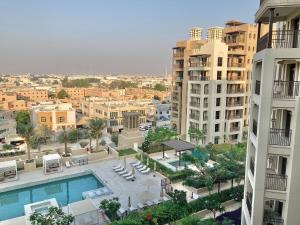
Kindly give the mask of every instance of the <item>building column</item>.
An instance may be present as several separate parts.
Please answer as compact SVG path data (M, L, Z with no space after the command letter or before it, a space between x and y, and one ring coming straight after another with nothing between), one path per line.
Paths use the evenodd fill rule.
M269 27L268 40L268 48L272 48L272 43L273 29L274 17L274 13L275 9L273 8L270 9L269 23Z
M259 22L258 25L257 38L257 47L259 45L259 41L261 36L261 22Z

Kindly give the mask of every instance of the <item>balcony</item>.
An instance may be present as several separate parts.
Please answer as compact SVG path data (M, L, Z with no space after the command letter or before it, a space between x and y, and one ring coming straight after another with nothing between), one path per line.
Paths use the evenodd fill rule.
M203 105L204 108L208 108L208 102L204 102Z
M184 57L184 52L175 52L173 55L174 58L180 58Z
M191 114L190 116L190 120L191 119L199 121L200 117L199 115L195 115Z
M174 66L175 70L183 70L183 66L184 68L183 64L175 64Z
M251 158L250 161L250 170L252 173L254 177L255 167L255 166L253 158Z
M189 80L192 81L209 81L210 80L210 76L199 76L191 75L190 77L189 75Z
M231 68L230 67L244 68L245 66L245 64L244 63L234 62L228 62L227 67Z
M190 102L190 106L193 107L200 108L200 103L194 102Z
M230 130L230 132L236 132L240 131L240 127L231 127Z
M298 96L299 96L299 86L300 82L298 81L280 81L276 80L278 81L274 81L273 90L273 98L280 99L293 99Z
M243 103L241 102L227 102L226 106L229 107L239 107L243 106Z
M252 127L252 131L255 136L257 136L257 121L255 120L253 120Z
M284 220L280 218L264 217L263 221L263 225L284 225Z
M270 130L269 143L270 145L285 146L290 146L291 142L291 138L292 130L284 129L277 129L271 128Z
M197 62L190 62L189 68L190 66L190 68L195 67L209 67L210 66L210 62L204 62L201 61Z
M207 121L208 120L208 116L206 115L203 116L203 121Z
M287 177L286 175L270 174L266 174L266 189L282 191L286 191L287 187Z
M196 94L200 95L201 94L201 90L199 89L191 89L191 94Z
M227 89L227 94L243 94L244 93L244 89L240 88L241 89L237 88L239 89Z
M228 120L241 119L243 117L242 114L236 114L234 115L228 115L227 118Z
M257 80L256 79L255 86L255 93L256 95L260 95L261 81Z
M260 38L258 42L257 50L258 52L263 50L269 47L272 48L299 48L300 46L300 31L298 30L279 30L275 31L272 31L271 40L269 40L269 33Z

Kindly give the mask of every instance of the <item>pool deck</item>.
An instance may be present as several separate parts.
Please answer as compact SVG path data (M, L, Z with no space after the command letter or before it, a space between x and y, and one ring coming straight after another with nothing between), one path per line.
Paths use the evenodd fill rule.
M137 171L135 172L136 180L134 181L128 181L113 171L112 166L119 165L119 164L123 165L124 163L123 159L117 160L114 159L96 163L91 163L87 165L80 166L76 166L69 168L64 167L63 172L46 175L44 174L42 169L31 172L19 173L19 178L15 181L3 183L0 184L0 193L8 189L18 187L19 185L23 186L23 185L27 186L37 182L47 182L50 180L72 175L90 170L101 179L103 184L110 188L114 192L112 194L93 199L94 204L98 207L102 199L110 199L114 197L118 197L123 209L128 209L128 198L131 197L131 205L136 208L138 203L144 203L149 200L160 199L160 186L162 177L160 174L151 172L148 175L142 174ZM21 221L23 217L19 217L14 219L0 222L0 225L10 225L15 224L22 225ZM133 158L127 158L127 167L130 172L131 168L130 162L137 161Z

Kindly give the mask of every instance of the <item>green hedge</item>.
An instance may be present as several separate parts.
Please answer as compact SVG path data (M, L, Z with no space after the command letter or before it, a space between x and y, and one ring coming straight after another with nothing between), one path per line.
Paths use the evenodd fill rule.
M130 148L129 149L125 149L121 150L118 151L119 155L120 156L124 156L138 153L136 151Z

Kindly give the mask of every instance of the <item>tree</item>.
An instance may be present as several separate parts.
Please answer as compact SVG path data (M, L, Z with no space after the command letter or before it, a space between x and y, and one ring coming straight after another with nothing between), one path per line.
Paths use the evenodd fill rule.
M143 151L144 152L148 152L150 149L151 141L149 137L147 136L146 135L145 140L142 144L141 148Z
M113 221L117 218L117 211L120 209L121 205L118 198L114 198L112 199L106 199L102 200L100 204L100 208L104 210L107 216Z
M21 124L17 125L18 127L18 133L23 139L24 137L25 142L27 146L27 158L29 162L31 159L31 152L30 154L31 148L31 139L34 133L33 131L33 127L31 123L27 123L25 124Z
M63 212L62 209L55 207L50 207L48 210L47 214L35 212L30 216L30 221L32 225L72 225L70 224L74 221L74 217L72 215L68 215Z
M57 98L60 99L64 99L69 97L68 93L63 89L61 90L57 93Z
M188 133L190 137L192 140L196 140L197 143L195 144L199 144L200 139L201 140L203 145L203 140L206 136L205 132L202 130L196 129L198 128L190 127L188 131Z
M96 141L96 151L98 151L99 147L99 140L102 135L102 132L106 125L106 123L103 119L95 118L96 119L91 119L89 123L89 127L93 134L94 134Z
M42 125L37 129L36 134L39 137L41 144L47 144L51 138L51 132L47 126L43 124L44 125Z
M154 94L153 99L156 100L160 101L161 99L159 96L155 95Z
M216 214L217 212L221 212L221 213L225 211L225 209L220 200L218 199L211 199L206 201L205 202L205 208L213 213L213 217L214 219L216 218Z
M171 196L173 203L182 207L183 207L187 206L186 193L185 191L175 190L169 194Z
M31 122L30 117L30 115L28 111L22 110L23 111L18 111L16 114L16 129L18 134L19 127L25 124L29 124Z
M66 127L64 126L62 126L63 132L63 140L65 151L65 156L69 155L68 154L68 150L67 146L68 138L66 130Z
M77 129L75 129L71 130L68 134L68 141L71 143L76 143L78 139L78 133Z
M201 218L195 215L190 215L192 216L189 216L181 220L181 225L199 225L201 221Z
M117 147L118 143L118 135L119 134L115 133L111 135L111 140Z
M165 86L161 84L157 84L154 86L154 90L161 91L166 91L167 90L166 86Z

